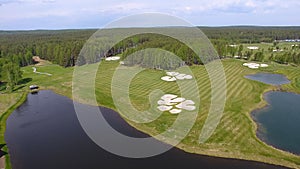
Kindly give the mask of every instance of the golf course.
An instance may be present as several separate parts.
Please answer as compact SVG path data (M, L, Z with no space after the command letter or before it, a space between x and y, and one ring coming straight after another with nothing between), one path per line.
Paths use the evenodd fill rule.
M269 67L253 69L243 66L246 61L235 59L224 59L222 62L224 68L226 79L226 101L223 115L218 126L210 138L204 143L199 144L199 136L208 114L211 102L211 83L207 72L204 65L194 65L188 67L197 83L200 97L199 111L195 122L192 128L188 134L176 147L188 152L213 156L257 161L294 168L300 168L300 156L280 150L268 145L257 138L256 134L257 126L249 114L254 110L264 107L266 103L263 99L263 94L272 90L279 90L300 93L300 70L296 67L278 64L273 62L269 63ZM37 71L47 73L53 76L33 73L33 66L22 67L24 83L20 83L15 91L9 94L0 94L1 103L0 108L3 113L1 117L1 142L4 142L5 120L16 107L23 103L29 90L28 86L34 84L39 85L41 90L52 90L59 94L72 98L72 79L74 67L64 68L54 64L49 64L45 65L35 66ZM180 95L179 85L175 82L167 82L160 79L167 73L161 70L144 69L131 80L129 88L130 93L129 97L132 104L137 111L144 111L153 109L149 100L149 94L155 90L160 90L166 93ZM117 67L130 70L131 67L122 66L118 61L101 61L95 80L95 92L98 105L100 105L118 111L118 108L114 105L114 101L112 97L112 80ZM119 112L129 124L141 131L154 136L167 130L176 120L177 116L166 112L161 113L158 118L147 123L136 123L125 117L126 113ZM244 75L254 74L260 72L284 74L292 83L277 87L246 79ZM118 79L125 82L128 77L123 75L124 79ZM89 104L89 100L82 100L81 102ZM94 64L84 66L95 68ZM175 71L182 72L183 67ZM82 84L84 87L85 83L83 76Z

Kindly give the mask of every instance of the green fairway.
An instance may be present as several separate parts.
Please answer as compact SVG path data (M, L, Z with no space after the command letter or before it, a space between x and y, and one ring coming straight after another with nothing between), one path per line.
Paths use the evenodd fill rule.
M219 125L207 142L199 145L199 136L208 114L211 102L211 85L209 77L204 66L193 66L189 67L193 74L197 83L200 97L199 110L195 123L189 133L177 147L189 152L214 156L243 159L258 161L296 168L300 168L300 156L298 156L272 148L259 140L255 135L256 129L256 125L250 117L250 112L257 108L263 107L266 103L262 99L262 94L267 91L272 90L277 90L278 88L244 78L245 75L260 72L265 72L280 73L286 75L293 83L282 86L281 90L285 90L300 93L300 69L296 67L281 65L274 63L269 63L269 68L261 68L257 70L253 70L243 66L243 60L226 59L222 61L226 75L227 91L225 109ZM6 97L5 104L1 106L1 112L3 112L20 98L23 92L28 90L28 86L34 84L38 85L43 89L49 89L72 98L72 77L74 68L65 68L55 65L47 65L43 66L37 66L37 71L50 73L52 76L36 74L32 73L32 66L23 68L23 79L29 79L25 86ZM158 89L162 92L180 95L180 83L162 81L160 78L165 75L165 71L146 69L136 75L130 83L129 90L129 95L131 103L138 111L155 111L156 106L150 104L149 95L152 94L152 98L157 99L160 95L159 91L153 93L153 91ZM97 73L95 83L96 89L95 91L98 104L119 111L112 98L112 79L115 68L119 66L119 62L102 62ZM172 115L166 112L162 113L160 117L153 121L151 120L152 116L149 116L149 123L139 124L125 118L131 115L124 109L119 113L134 127L151 135L156 135L166 131L175 121L178 115ZM128 79L125 72L113 85L117 87ZM82 74L81 86L84 86L89 75L87 70L86 74ZM90 68L98 68L94 65L85 66L86 70ZM196 93L189 93L193 90L186 90L191 98ZM84 103L92 103L88 100L78 100ZM133 68L123 67L124 72ZM178 71L185 72L181 67ZM84 89L80 92L84 95ZM89 86L85 86L87 91ZM2 135L4 131L1 129ZM117 97L122 99L122 96Z
M266 104L262 99L262 94L269 90L277 90L276 87L267 85L244 78L245 75L262 71L286 74L292 80L292 84L283 86L284 89L300 93L300 89L295 81L300 75L300 69L289 66L284 66L277 64L272 64L267 68L261 68L258 70L252 70L246 67L242 66L243 61L229 59L223 61L227 83L227 97L225 110L221 121L217 129L210 139L204 144L199 144L199 136L202 128L207 116L210 105L211 94L210 85L210 81L204 66L194 66L190 67L196 77L198 83L201 102L197 120L189 135L177 146L189 152L225 157L262 161L275 164L288 166L297 168L300 164L300 157L274 149L258 140L255 134L256 126L250 116L250 112L256 108L262 107ZM131 81L130 92L131 101L135 108L141 111L146 110L150 107L149 99L148 95L155 89L159 89L167 93L179 94L178 86L174 83L163 82L159 79L164 75L163 71L145 70L140 73ZM96 94L98 101L101 105L105 105L115 109L114 105L111 104L113 101L111 97L111 85L112 67L116 67L118 64L103 62L100 66L97 76L96 85ZM168 113L163 113L158 119L150 123L144 124L137 124L127 119L130 124L143 131L152 135L156 135L165 131L171 126L177 117Z

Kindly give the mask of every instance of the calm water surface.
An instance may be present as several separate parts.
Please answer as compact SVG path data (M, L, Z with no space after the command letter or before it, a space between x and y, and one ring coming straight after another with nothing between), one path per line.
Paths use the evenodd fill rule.
M300 155L300 131L299 133L300 127L300 95L292 93L284 92L270 92L265 95L265 99L269 102L269 106L260 110L257 110L252 113L252 115L255 120L259 125L257 134L259 138L260 138L267 143L272 145L280 149L284 150Z
M266 84L273 85L278 85L289 84L290 82L284 75L278 74L262 73L256 73L258 74L246 75L245 78L261 82Z
M7 129L5 135L5 139L10 152L13 169L122 169L161 169L166 169L170 168L175 169L191 168L204 169L264 169L278 169L283 167L274 166L262 163L228 159L210 157L186 153L176 148L174 148L167 152L158 156L144 159L132 159L120 157L112 154L100 148L85 134L78 121L74 110L72 101L65 97L56 94L50 91L42 91L35 95L28 95L27 101L19 108L13 112L7 121ZM130 126L115 112L109 109L101 108L102 113L113 127L126 135L138 137L147 137L147 135L138 131Z

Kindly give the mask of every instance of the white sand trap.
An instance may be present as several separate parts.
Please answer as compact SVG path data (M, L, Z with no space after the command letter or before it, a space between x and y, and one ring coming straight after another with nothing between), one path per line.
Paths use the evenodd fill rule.
M194 78L190 75L182 74L180 74L176 76L176 79L181 80L190 79Z
M189 79L187 80L194 78L190 75L186 75L185 78L185 79Z
M260 65L256 63L244 63L243 66L255 66L259 67Z
M162 80L170 82L170 81L183 80L188 79L192 79L193 77L191 75L181 74L177 72L167 72L165 73L169 76L165 76L161 78Z
M109 61L113 61L120 60L120 57L116 56L112 56L114 57L108 57L104 60Z
M160 79L168 82L172 82L177 80L176 79L175 77L165 76Z
M266 64L250 63L244 63L243 66L246 66L250 68L251 69L257 69L261 67L268 67L268 65Z
M165 111L169 111L174 107L172 106L158 106L157 108L161 111L163 112Z
M249 69L258 69L259 67L260 66L251 65L247 67L251 68Z
M184 80L186 75L187 74L180 74L176 76L176 79L180 80Z
M178 103L182 102L186 100L185 98L176 98L169 101L172 103Z
M169 76L176 76L180 74L177 72L167 72L165 73Z
M254 50L258 50L260 48L256 46L250 46L246 48L249 48L247 49Z
M171 106L177 104L175 103L171 103L170 100L159 100L157 103L160 105L164 105Z
M169 94L166 94L160 98L166 101L166 100L169 101L167 100L171 101L169 100L179 97L177 95Z
M260 67L268 67L270 65L266 64L260 64Z
M182 109L190 111L194 110L197 108L193 105L195 105L195 102L191 100L186 100L185 98L179 97L176 95L170 94L166 94L161 97L162 100L160 100L157 102L159 106L157 108L161 111L163 112L168 111L172 114L178 114L182 112Z
M175 106L178 107L176 108L188 110L191 111L196 109L196 107L192 105L196 104L191 100L187 100Z
M178 114L182 112L182 110L180 109L173 109L169 111L171 114Z

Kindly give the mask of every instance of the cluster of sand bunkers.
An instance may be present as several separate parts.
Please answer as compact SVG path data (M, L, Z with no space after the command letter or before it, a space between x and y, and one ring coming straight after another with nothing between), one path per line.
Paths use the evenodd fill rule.
M118 56L114 56L112 57L108 57L104 60L109 61L115 61L120 60L120 57Z
M167 76L165 76L161 78L163 81L172 82L178 80L192 79L193 77L190 75L185 74L181 74L177 72L166 72Z
M257 69L261 67L264 68L270 66L266 64L251 63L245 63L242 65L248 67L252 69Z
M192 111L196 109L194 101L190 100L186 100L185 98L179 97L176 95L170 94L166 94L160 98L162 99L157 102L159 106L157 107L160 111L164 112L168 111L172 114L178 114L182 112L182 110L185 110Z

